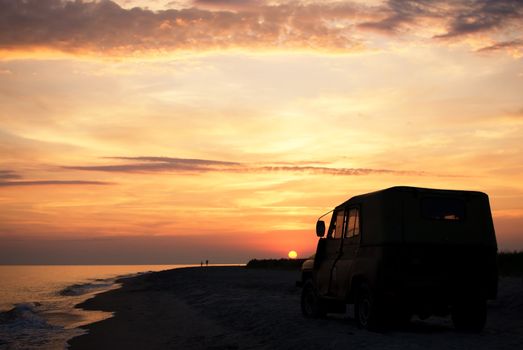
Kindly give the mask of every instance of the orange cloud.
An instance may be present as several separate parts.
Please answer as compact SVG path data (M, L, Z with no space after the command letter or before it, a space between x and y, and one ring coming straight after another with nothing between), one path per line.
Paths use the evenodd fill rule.
M125 9L111 1L88 2L78 1L73 2L56 0L31 0L22 2L1 0L0 5L0 49L14 50L22 48L50 48L65 52L121 55L154 51L193 50L209 50L240 47L255 48L301 48L351 50L359 46L359 42L352 38L350 28L338 28L330 25L329 21L350 17L349 13L356 14L354 5L305 6L297 5L263 6L257 11L214 11L196 8L177 10L152 11L139 8Z
M139 8L126 9L109 0L91 2L55 0L34 0L22 1L0 0L0 49L4 52L37 49L80 54L117 55L162 53L183 50L199 51L241 48L269 50L287 50L298 49L343 52L357 51L372 43L367 31L377 31L384 34L397 35L407 32L414 35L419 34L419 27L430 25L447 30L434 38L457 41L462 37L479 34L488 34L495 46L508 41L507 35L516 35L522 31L523 6L521 2L508 0L492 1L399 1L391 0L377 6L364 5L359 3L337 1L321 2L285 2L277 4L263 1L246 1L226 0L216 1L198 0L189 8L155 11Z

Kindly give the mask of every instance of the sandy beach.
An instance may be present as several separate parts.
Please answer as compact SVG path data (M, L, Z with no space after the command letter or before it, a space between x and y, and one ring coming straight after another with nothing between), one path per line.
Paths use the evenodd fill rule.
M315 320L302 318L299 306L300 289L294 286L299 276L299 271L252 269L241 267L207 267L178 269L146 274L122 280L122 288L100 294L78 306L85 309L109 311L116 313L113 318L86 326L88 333L68 341L72 350L87 349L331 349L340 348L381 349L513 349L523 348L523 282L521 278L500 278L498 300L489 303L487 326L482 334L459 333L453 329L450 318L430 318L424 321L414 318L410 324L402 328L376 333L358 329L352 316L352 308L343 316L330 316L325 319Z

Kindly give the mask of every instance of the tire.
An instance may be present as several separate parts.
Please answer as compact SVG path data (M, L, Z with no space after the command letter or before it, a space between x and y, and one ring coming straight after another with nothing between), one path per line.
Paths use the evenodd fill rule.
M310 318L321 318L325 316L326 312L320 298L318 297L313 284L311 280L307 280L304 284L302 291L301 298L301 307L302 313L305 317Z
M361 328L373 331L381 330L383 323L381 315L380 316L381 311L375 297L366 283L359 284L356 294L356 298L354 308L355 318L358 325Z
M461 301L453 305L451 312L452 321L456 330L468 332L481 332L484 328L486 321L486 317L487 309L486 300Z

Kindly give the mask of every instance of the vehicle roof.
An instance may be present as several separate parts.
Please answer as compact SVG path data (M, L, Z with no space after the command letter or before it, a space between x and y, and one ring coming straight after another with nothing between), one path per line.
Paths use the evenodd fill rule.
M355 196L352 197L335 207L335 209L341 208L354 202L362 201L368 198L380 196L390 193L411 192L426 194L441 195L448 195L452 194L457 195L462 195L487 196L485 193L477 191L458 190L438 189L424 188L420 187L406 186L394 186L389 188Z

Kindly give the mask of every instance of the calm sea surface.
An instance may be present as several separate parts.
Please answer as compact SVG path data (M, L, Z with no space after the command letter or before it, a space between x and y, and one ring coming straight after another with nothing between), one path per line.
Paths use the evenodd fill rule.
M100 266L0 266L0 349L66 349L66 341L72 337L79 335L85 332L77 327L110 317L111 313L95 311L87 311L73 308L75 305L101 292L118 287L115 281L118 277L127 276L150 271L156 271L184 267L192 265L150 265Z

